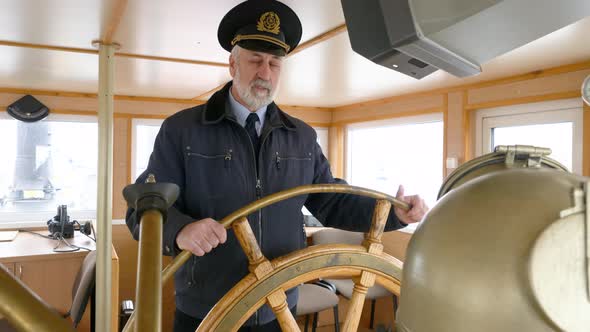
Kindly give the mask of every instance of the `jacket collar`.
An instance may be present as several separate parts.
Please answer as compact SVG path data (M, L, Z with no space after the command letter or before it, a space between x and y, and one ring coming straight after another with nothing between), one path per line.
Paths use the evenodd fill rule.
M202 123L206 125L216 124L229 117L233 119L233 114L231 114L231 110L228 104L228 95L233 81L230 81L220 90L211 96L205 105L205 110L202 117ZM281 111L274 102L267 106L267 121L273 128L280 127L290 130L295 130L296 127L286 114Z

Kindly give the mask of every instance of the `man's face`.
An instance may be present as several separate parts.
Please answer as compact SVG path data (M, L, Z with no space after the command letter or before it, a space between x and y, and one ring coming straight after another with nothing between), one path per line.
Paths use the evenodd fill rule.
M283 58L281 57L262 52L252 51L246 49L240 48L236 57L233 53L230 57L230 73L233 78L233 85L237 91L239 101L253 111L269 104L274 100L278 91L278 87Z

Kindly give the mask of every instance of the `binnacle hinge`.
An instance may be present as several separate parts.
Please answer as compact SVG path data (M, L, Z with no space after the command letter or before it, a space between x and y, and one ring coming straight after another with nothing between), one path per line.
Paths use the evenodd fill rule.
M530 168L541 167L541 161L542 157L547 156L551 154L551 149L526 145L518 145L510 146L500 145L495 148L495 152L505 153L506 157L505 162L508 167L515 167L515 160L527 160L526 167Z

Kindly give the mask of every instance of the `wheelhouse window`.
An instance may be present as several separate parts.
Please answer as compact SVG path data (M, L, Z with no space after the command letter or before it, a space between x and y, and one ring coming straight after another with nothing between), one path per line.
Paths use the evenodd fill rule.
M3 161L0 165L0 201L0 223L46 221L56 214L58 205L67 205L71 218L95 218L97 199L97 168L98 144L97 119L93 116L51 115L42 121L30 123L15 120L4 113L0 113L0 153L3 157Z
M443 127L442 114L434 114L352 125L347 128L347 179L350 184L369 188L395 195L399 185L404 185L406 195L413 194L420 194L429 206L433 206L443 178Z
M478 111L476 118L476 154L481 155L493 151L497 145L529 145L549 148L553 151L549 157L559 162L573 172L580 174L582 166L582 105L578 99L566 100L521 105L482 110Z
M314 127L315 132L316 130L317 137L317 141L320 146L323 153L326 157L327 159L328 153L328 145L329 133L328 128Z
M133 119L132 122L132 157L132 182L147 169L148 164L154 145L156 137L164 120L162 119Z

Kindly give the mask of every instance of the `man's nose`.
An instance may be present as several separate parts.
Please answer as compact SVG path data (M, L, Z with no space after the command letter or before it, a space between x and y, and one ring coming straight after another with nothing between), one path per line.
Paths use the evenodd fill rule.
M264 80L269 81L271 77L271 73L270 64L268 63L263 63L260 67L258 71L258 77Z

